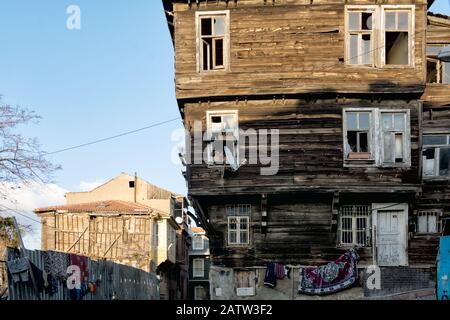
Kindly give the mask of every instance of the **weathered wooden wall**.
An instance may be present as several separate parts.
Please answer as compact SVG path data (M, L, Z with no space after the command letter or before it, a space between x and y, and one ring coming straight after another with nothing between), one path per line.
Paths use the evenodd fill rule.
M353 67L345 64L344 43L345 4L381 4L375 0L355 1L333 0L308 1L276 0L272 6L272 1L250 1L240 0L236 2L214 1L200 1L199 10L194 2L190 7L187 3L174 5L176 69L176 94L178 99L235 95L276 94L323 92L403 92L422 91L424 82L424 42L426 23L426 0L406 0L384 1L382 4L416 4L415 25L415 67L381 68ZM196 65L196 44L195 11L200 10L217 10L229 8L231 43L230 72L198 73Z
M244 165L232 176L222 179L219 171L209 168L205 165L191 165L189 171L189 194L194 195L208 195L249 193L260 192L273 193L297 190L341 190L361 192L366 191L411 191L420 186L419 171L419 127L420 103L416 100L407 101L403 100L372 100L357 98L349 99L320 99L312 102L302 99L253 100L234 102L191 103L185 105L185 125L193 137L194 121L201 121L206 129L206 110L239 110L239 126L241 130L280 129L279 146L280 170L275 176L260 176L260 165ZM379 167L347 168L343 166L343 130L342 115L344 107L358 107L411 110L411 130L412 164L410 168L383 168ZM192 145L192 160L196 149Z

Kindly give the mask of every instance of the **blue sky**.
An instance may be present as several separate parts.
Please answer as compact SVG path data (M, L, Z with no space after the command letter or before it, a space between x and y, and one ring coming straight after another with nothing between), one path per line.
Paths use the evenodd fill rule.
M49 152L142 127L179 116L174 94L173 65L173 50L163 11L161 1L138 0L126 1L92 0L2 0L0 6L0 35L2 46L0 53L0 90L4 102L21 105L33 109L43 118L40 124L24 128L25 135L37 137L45 150ZM185 182L180 173L181 168L171 162L171 150L175 144L171 140L172 130L182 127L181 120L164 126L108 142L49 157L54 162L62 165L63 169L55 175L55 183L69 190L75 190L81 181L104 181L122 172L137 173L152 182L177 192L185 192ZM67 6L75 4L81 8L81 30L70 31L66 28Z
M134 0L128 1L88 0L0 0L0 93L6 103L23 106L36 111L44 119L37 125L31 125L21 129L25 135L38 138L44 149L49 152L107 137L179 116L174 91L173 49L160 0ZM55 185L46 191L38 190L17 193L22 209L30 213L33 208L64 200L60 196L66 191L76 191L99 182L103 182L123 172L137 173L151 182L178 193L186 193L185 183L181 173L181 166L172 161L171 154L175 144L171 139L172 131L182 128L181 119L176 122L118 139L52 156L48 158L64 168L54 176ZM67 7L74 4L81 8L81 30L70 31L66 27ZM450 0L437 0L430 10L450 15ZM39 247L39 228L28 242L33 247Z

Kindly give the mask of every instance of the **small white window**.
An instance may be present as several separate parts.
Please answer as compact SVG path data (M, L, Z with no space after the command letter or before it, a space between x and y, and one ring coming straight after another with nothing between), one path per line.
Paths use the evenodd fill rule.
M364 9L350 9L347 13L347 60L350 65L367 65L372 66L374 63L374 52L375 42L374 35L375 25L374 20L376 16L376 12L374 8L368 8Z
M229 11L219 11L217 12L197 12L197 44L198 70L201 72L219 70L228 70L229 42Z
M228 217L228 245L249 245L249 216L234 216L232 217Z
M438 211L420 211L418 212L417 223L417 233L430 234L436 233L440 233L441 232L440 221L440 217L442 212Z
M203 240L202 236L194 236L193 241L193 250L203 250L204 248L204 238Z
M409 148L408 150L409 145L407 139L409 137L407 124L409 119L408 114L404 112L400 113L396 112L382 112L381 116L382 126L382 155L383 153L382 161L387 164L400 163L404 163L408 160Z
M373 159L372 148L373 141L372 140L372 110L362 111L356 111L346 111L344 115L345 127L344 125L345 137L345 149L346 159L351 160L366 160Z
M355 246L367 247L371 246L371 238L372 216L370 206L366 205L355 205L353 206L343 206L340 211L339 230L340 245L347 246Z
M207 127L208 147L207 151L208 155L208 164L213 165L237 165L239 157L238 150L239 137L238 116L238 111L234 110L230 111L207 111Z
M202 278L205 276L204 265L204 259L200 258L196 259L193 259L193 277L196 278Z
M425 178L442 177L450 177L450 134L428 134L423 136L423 175Z

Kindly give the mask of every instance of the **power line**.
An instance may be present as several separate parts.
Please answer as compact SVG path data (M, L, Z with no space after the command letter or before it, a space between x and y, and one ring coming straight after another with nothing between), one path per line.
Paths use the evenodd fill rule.
M136 133L170 123L180 119L178 116L177 118L175 118L164 121L150 125L145 127L130 131L119 134L112 136L100 139L86 143L58 150L53 152L45 153L44 156L52 155L62 153L68 151L77 149L107 141L115 139Z

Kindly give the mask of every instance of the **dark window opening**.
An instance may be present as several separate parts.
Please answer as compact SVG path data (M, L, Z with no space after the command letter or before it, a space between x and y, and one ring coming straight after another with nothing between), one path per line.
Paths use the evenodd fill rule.
M204 36L211 36L212 34L212 20L211 18L207 18L205 19L201 19L201 35Z
M438 83L438 73L437 71L438 65L437 61L432 60L428 59L427 62L427 83Z
M372 30L372 13L362 13L362 30Z
M348 137L348 143L350 147L351 152L359 153L368 152L369 152L368 133L366 132L348 131L347 135Z
M215 116L211 117L212 124L213 123L221 123L222 121L222 117L218 116Z
M129 188L134 188L135 186L135 182L133 181L129 181Z
M442 148L440 149L439 158L439 175L442 176L448 176L450 171L450 148Z
M385 32L385 60L387 65L409 65L409 37L408 32Z

